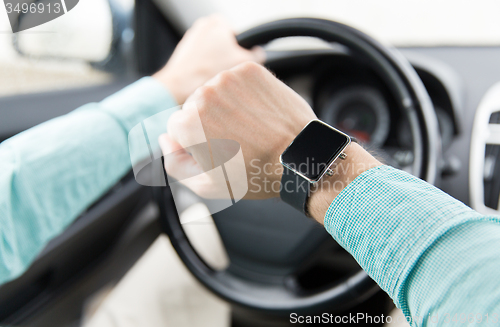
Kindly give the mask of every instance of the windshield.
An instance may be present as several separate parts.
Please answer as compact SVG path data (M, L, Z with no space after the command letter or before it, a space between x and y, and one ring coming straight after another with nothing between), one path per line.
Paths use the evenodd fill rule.
M500 0L376 0L249 0L156 0L159 6L184 29L191 25L195 19L204 15L217 12L222 14L229 19L238 32L268 21L293 17L313 17L334 20L353 26L383 42L398 46L485 46L500 45Z

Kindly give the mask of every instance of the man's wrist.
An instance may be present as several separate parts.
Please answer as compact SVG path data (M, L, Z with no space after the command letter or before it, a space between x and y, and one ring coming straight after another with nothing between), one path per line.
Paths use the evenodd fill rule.
M183 89L180 84L173 75L168 72L164 69L152 75L152 78L154 78L164 86L172 95L178 104L183 104L185 101L188 95L184 94L187 92L183 92Z
M372 156L357 143L352 143L343 151L347 155L345 159L337 159L334 163L331 168L335 173L331 176L325 175L320 181L311 186L311 194L307 205L309 215L322 224L323 224L325 214L328 208L338 194L342 192L347 185L364 172L374 167L383 165Z

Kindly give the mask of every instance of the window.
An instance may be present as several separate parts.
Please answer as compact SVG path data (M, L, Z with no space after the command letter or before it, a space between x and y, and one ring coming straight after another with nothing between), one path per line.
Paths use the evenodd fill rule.
M89 61L97 61L105 59L110 50L112 38L112 15L107 0L93 0L91 1L81 1L72 9L62 16L44 24L13 34L5 6L0 5L0 96L4 96L65 89L108 83L112 78L111 74L93 68ZM20 54L18 50L22 50L24 54Z

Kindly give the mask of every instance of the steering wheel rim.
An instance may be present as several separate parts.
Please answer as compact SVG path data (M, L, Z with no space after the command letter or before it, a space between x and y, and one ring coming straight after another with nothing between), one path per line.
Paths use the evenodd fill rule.
M439 151L439 137L437 123L431 102L423 85L416 73L406 60L396 52L388 49L368 36L348 26L335 22L309 18L297 18L277 21L258 26L237 36L240 45L247 48L257 45L265 44L274 39L292 36L306 36L317 37L329 42L335 42L345 45L356 54L373 65L386 82L403 110L407 113L413 130L415 161L421 161L414 165L414 174L431 183L435 181ZM293 289L293 285L268 284L243 278L227 270L217 271L211 268L198 254L191 244L181 225L170 188L156 188L156 194L160 208L160 221L174 248L185 265L200 282L220 297L239 306L273 314L286 315L291 312L304 313L334 308L340 310L361 302L378 290L373 280L362 270L329 289L310 294L297 294Z

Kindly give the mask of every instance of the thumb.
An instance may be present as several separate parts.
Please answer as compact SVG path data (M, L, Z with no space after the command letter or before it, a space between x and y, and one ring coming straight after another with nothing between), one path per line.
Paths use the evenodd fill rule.
M262 47L260 46L254 46L250 51L254 61L260 64L264 64L266 60L266 53Z
M168 134L161 134L158 141L164 157L165 169L168 175L180 181L199 174L203 173L203 171L191 154L190 154L177 142L170 138Z

